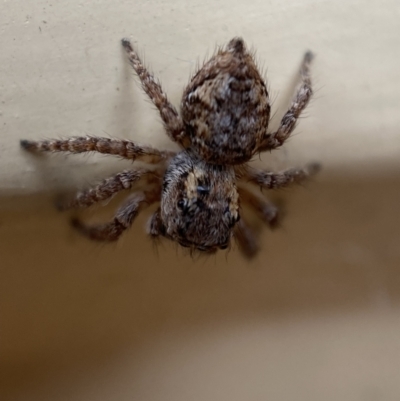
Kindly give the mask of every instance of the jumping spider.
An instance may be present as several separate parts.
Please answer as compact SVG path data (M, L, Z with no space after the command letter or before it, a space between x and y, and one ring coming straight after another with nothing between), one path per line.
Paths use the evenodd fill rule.
M97 186L78 193L74 198L61 205L61 209L83 208L108 199L120 191L130 189L134 183L145 178L145 190L134 192L123 206L119 208L111 222L99 225L87 225L76 219L72 223L81 233L94 240L103 241L115 241L129 228L140 211L146 206L160 201L159 206L149 221L148 232L152 238L166 237L189 249L211 253L229 246L231 238L235 237L243 253L247 256L253 256L257 252L256 240L252 230L240 217L240 200L254 209L265 223L273 227L277 221L277 208L262 197L243 187L245 181L267 189L280 188L303 180L318 171L318 164L311 164L301 169L291 169L277 173L249 168L246 163L256 154L280 147L291 134L301 113L306 106L312 94L309 66L312 59L310 51L305 54L300 71L301 83L277 131L272 133L267 132L270 115L270 100L265 83L258 70L252 55L241 38L233 38L225 48L221 48L195 74L184 91L181 103L180 115L168 100L159 83L145 67L128 39L121 40L131 65L140 79L143 89L159 111L168 136L183 149L178 152L161 151L148 146L141 146L130 141L96 137L75 137L63 140L30 141L22 139L21 146L29 151L40 151L80 153L93 151L156 164L156 168L137 168L121 172L105 180Z

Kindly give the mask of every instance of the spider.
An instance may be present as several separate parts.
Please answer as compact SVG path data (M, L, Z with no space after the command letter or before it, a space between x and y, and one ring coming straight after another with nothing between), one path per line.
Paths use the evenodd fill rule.
M165 237L193 250L211 253L229 247L232 236L236 239L242 252L249 257L254 256L258 249L256 238L252 229L240 216L241 202L249 205L268 226L275 227L278 221L278 208L263 197L250 190L243 184L250 183L266 189L281 188L304 180L318 171L319 166L314 164L275 173L251 168L246 164L258 153L275 149L281 146L291 134L301 113L308 103L312 93L309 69L313 56L309 51L304 56L300 71L301 83L277 130L271 133L267 131L270 115L270 101L266 85L255 63L254 57L248 50L242 38L235 37L214 54L194 75L184 91L180 107L180 115L169 101L160 84L146 68L128 39L122 39L122 45L126 52L130 63L140 80L144 91L159 111L167 135L182 148L177 152L165 151L123 140L89 136L39 141L21 140L21 146L30 151L68 152L72 153L95 152L114 155L131 160L140 160L149 163L149 167L126 170L106 179L96 186L85 190L60 205L60 209L85 208L110 198L118 192L129 189L141 179L144 183L144 189L133 193L117 211L110 222L98 225L88 225L75 218L72 224L85 236L98 241L115 241L129 228L140 211L153 203L160 203L148 223L148 234L153 238Z

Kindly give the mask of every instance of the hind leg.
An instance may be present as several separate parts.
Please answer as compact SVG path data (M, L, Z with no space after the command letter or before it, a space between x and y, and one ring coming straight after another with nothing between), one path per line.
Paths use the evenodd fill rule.
M276 132L267 134L260 146L258 150L260 152L274 149L282 145L289 137L295 128L299 117L302 112L306 107L313 93L311 84L310 65L314 55L310 52L307 52L304 56L300 71L301 81L302 81L293 99L289 109L282 118L280 126Z
M132 67L137 74L141 82L143 89L157 108L158 109L168 134L173 141L182 142L184 132L183 123L176 109L169 101L160 84L146 68L128 39L122 39L122 45L127 53L129 61Z

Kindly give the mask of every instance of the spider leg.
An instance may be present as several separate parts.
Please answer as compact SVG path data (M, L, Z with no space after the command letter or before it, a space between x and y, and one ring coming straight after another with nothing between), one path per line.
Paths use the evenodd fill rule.
M34 152L68 152L77 154L87 152L96 152L104 154L116 155L125 159L133 160L138 159L151 163L157 163L172 156L176 152L160 151L151 147L138 145L130 141L124 140L88 136L86 137L74 137L67 139L57 139L38 141L20 140L21 148Z
M244 221L242 216L240 220L236 225L234 233L234 237L238 245L240 251L246 258L251 259L256 256L259 250L259 246L258 239L255 233L251 227Z
M240 178L245 179L266 189L276 189L286 187L294 183L300 183L315 174L320 170L320 165L317 163L313 163L308 165L303 168L294 168L275 173L273 172L262 170L250 169L243 173L242 177Z
M161 236L164 236L166 231L164 224L161 219L160 208L158 208L151 217L148 223L147 229L147 233L154 239L156 239Z
M143 64L137 53L132 46L129 39L124 38L121 42L128 55L129 62L139 77L142 85L142 87L145 92L159 111L169 136L173 141L182 142L184 132L183 123L175 107L170 103L159 82L156 81L154 77L146 68Z
M82 234L93 240L110 242L115 241L120 237L122 233L130 227L138 214L143 208L159 200L160 198L160 191L158 190L139 192L131 196L126 203L121 206L117 211L112 221L108 223L97 225L87 225L83 223L78 219L72 219L72 225Z
M264 222L272 228L275 228L279 223L280 217L278 208L274 204L270 202L258 195L242 187L239 187L238 190L239 195L242 202L248 204L260 217Z
M135 170L126 170L118 173L104 180L96 186L79 192L70 200L58 202L57 206L61 210L66 210L72 208L85 208L110 198L120 191L130 189L135 182L139 180L144 176L149 176L153 179L156 174L151 170L143 169L139 169Z
M298 119L301 113L306 107L313 93L311 84L310 69L310 65L313 58L313 55L309 50L304 56L302 64L300 69L301 83L296 92L290 107L281 120L280 126L276 132L267 134L261 143L258 149L260 152L277 148L285 142L293 131L296 125Z

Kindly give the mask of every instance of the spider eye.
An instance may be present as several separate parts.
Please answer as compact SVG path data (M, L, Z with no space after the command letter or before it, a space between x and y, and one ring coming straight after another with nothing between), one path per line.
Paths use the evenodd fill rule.
M187 204L186 200L182 199L180 199L177 204L177 205L179 209L184 210L186 206L186 202Z
M201 195L206 195L210 192L210 188L206 186L200 185L197 188L197 192Z

